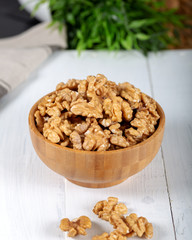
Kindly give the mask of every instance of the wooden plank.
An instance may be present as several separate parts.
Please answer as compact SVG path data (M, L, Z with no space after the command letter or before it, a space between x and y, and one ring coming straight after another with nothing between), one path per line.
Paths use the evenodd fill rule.
M190 226L192 218L192 160L192 109L191 105L192 85L192 51L180 50L182 51L166 51L160 54L151 54L149 60L149 65L153 89L155 97L162 106L165 112L166 118L166 128L163 142L162 155L164 159L167 177L167 181L170 197L170 204L174 221L177 240L191 240L192 230Z
M41 73L39 77L33 76L29 79L28 83L24 84L8 95L1 101L0 118L0 179L0 210L1 214L0 221L0 239L5 240L26 240L33 239L37 240L54 239L63 239L62 233L59 230L58 224L61 218L65 213L65 187L64 178L51 171L39 160L32 146L29 134L28 125L28 115L30 108L36 99L36 95L41 96L47 79L41 79Z
M79 237L76 239L90 239L92 235L112 230L110 225L98 219L91 211L92 207L98 200L105 199L109 196L117 196L121 201L126 203L129 209L129 213L134 212L147 217L154 225L155 229L154 239L159 239L170 240L174 239L174 235L165 180L161 154L159 153L149 166L139 173L120 185L105 189L88 189L76 186L70 183L62 177L48 169L38 158L32 146L29 135L27 118L29 110L35 101L47 93L53 90L58 82L74 77L82 79L91 74L104 73L110 80L119 82L128 81L140 88L145 92L150 95L150 86L147 69L146 59L140 54L136 52L125 52L115 53L87 51L78 57L76 51L63 51L55 54L37 71L24 83L13 92L4 97L0 103L0 132L1 136L0 141L0 211L1 215L0 222L0 239L11 240L20 240L33 239L37 240L52 239L63 239L64 234L60 231L59 226L60 219L64 217L74 218L82 215L86 215L90 216L94 223L87 237Z
M116 186L104 189L89 189L76 186L66 180L66 216L72 219L81 215L86 215L90 217L93 222L93 228L88 231L88 235L85 237L80 239L90 240L92 236L105 232L111 232L112 228L109 223L97 218L97 217L92 211L93 206L97 201L105 199L110 196L114 196L119 197L119 200L127 205L129 213L136 213L140 216L144 216L154 224L154 239L158 240L162 239L170 240L174 239L174 235L167 194L166 186L163 171L163 166L160 151L156 157L149 166L139 173L133 176L123 183ZM71 239L66 236L66 239Z
M105 199L109 196L114 196L119 197L120 201L126 203L129 209L129 213L134 212L147 217L154 225L155 230L154 239L165 239L170 240L174 239L174 234L167 192L162 159L160 152L150 165L140 173L132 177L122 184L110 188L102 189L91 189L79 187L71 183L66 180L66 216L62 216L72 219L81 215L88 215L93 221L93 227L87 236L88 237L78 238L87 240L96 234L100 234L105 231L112 231L110 224L100 220L91 211L94 205L97 201ZM151 95L150 83L148 76L146 59L141 55L137 53L132 53L122 52L115 55L112 53L104 53L86 52L78 59L73 51L71 54L62 54L57 61L57 68L59 64L67 65L68 61L73 65L67 69L64 74L70 77L75 74L75 77L84 76L89 74L104 73L110 80L118 82L128 81L140 88L144 92ZM69 239L66 234L65 233L66 239Z

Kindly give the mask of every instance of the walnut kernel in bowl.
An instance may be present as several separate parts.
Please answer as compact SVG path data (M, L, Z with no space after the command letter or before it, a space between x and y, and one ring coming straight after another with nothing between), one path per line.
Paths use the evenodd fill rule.
M81 80L71 79L66 84L62 82L57 85L56 91L49 95L44 97L38 105L38 109L34 115L37 128L43 135L46 138L53 143L58 144L62 146L80 150L95 151L103 151L112 150L129 147L143 141L155 132L158 120L160 118L156 108L156 101L143 93L128 82L116 84L115 82L109 81L103 74L97 74L97 76L88 76L86 80Z

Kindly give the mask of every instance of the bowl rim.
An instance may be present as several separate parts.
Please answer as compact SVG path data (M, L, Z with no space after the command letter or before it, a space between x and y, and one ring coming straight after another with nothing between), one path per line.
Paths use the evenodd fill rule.
M115 150L101 151L94 151L78 150L62 146L58 144L54 143L53 143L44 137L38 130L35 124L35 121L34 114L37 109L37 106L42 99L46 96L53 94L56 91L54 91L47 94L41 98L34 104L30 110L28 117L28 122L30 130L32 130L35 135L39 138L46 142L53 147L71 152L76 152L79 154L84 154L88 153L91 154L95 154L99 155L115 153L125 151L125 152L130 151L133 149L136 149L144 145L149 142L150 142L160 133L163 128L164 130L165 122L165 115L163 110L159 103L156 100L158 114L160 115L159 124L155 132L149 137L143 141L135 145L124 148L119 149Z

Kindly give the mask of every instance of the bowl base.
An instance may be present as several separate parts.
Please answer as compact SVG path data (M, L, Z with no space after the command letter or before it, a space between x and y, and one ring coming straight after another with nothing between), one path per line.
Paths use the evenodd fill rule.
M104 188L113 186L121 183L125 181L127 178L116 181L111 182L107 183L88 183L82 182L71 180L67 178L67 180L74 184L84 187L91 188Z

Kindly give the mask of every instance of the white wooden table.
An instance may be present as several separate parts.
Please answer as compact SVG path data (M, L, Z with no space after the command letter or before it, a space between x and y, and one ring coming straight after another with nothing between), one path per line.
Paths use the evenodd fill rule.
M76 51L65 51L57 52L35 72L31 76L28 80L11 93L0 100L0 240L39 240L68 239L67 235L58 228L61 218L67 217L71 219L83 215L88 215L93 222L93 226L86 237L77 237L76 239L90 240L93 235L112 230L110 224L99 219L92 212L92 208L97 201L105 199L109 196L116 196L128 206L129 213L134 212L148 218L154 225L154 240L192 240L192 234L192 108L192 51L167 51L157 54L151 54L147 59L137 52L121 52L117 53L86 51L78 58ZM166 115L166 126L164 138L161 149L153 161L142 171L121 184L116 186L104 189L88 189L74 185L51 170L41 162L33 149L28 130L28 113L35 101L47 93L53 90L58 82L67 80L71 78L84 78L89 74L104 73L110 80L118 82L129 81L144 92L154 97L162 106Z

